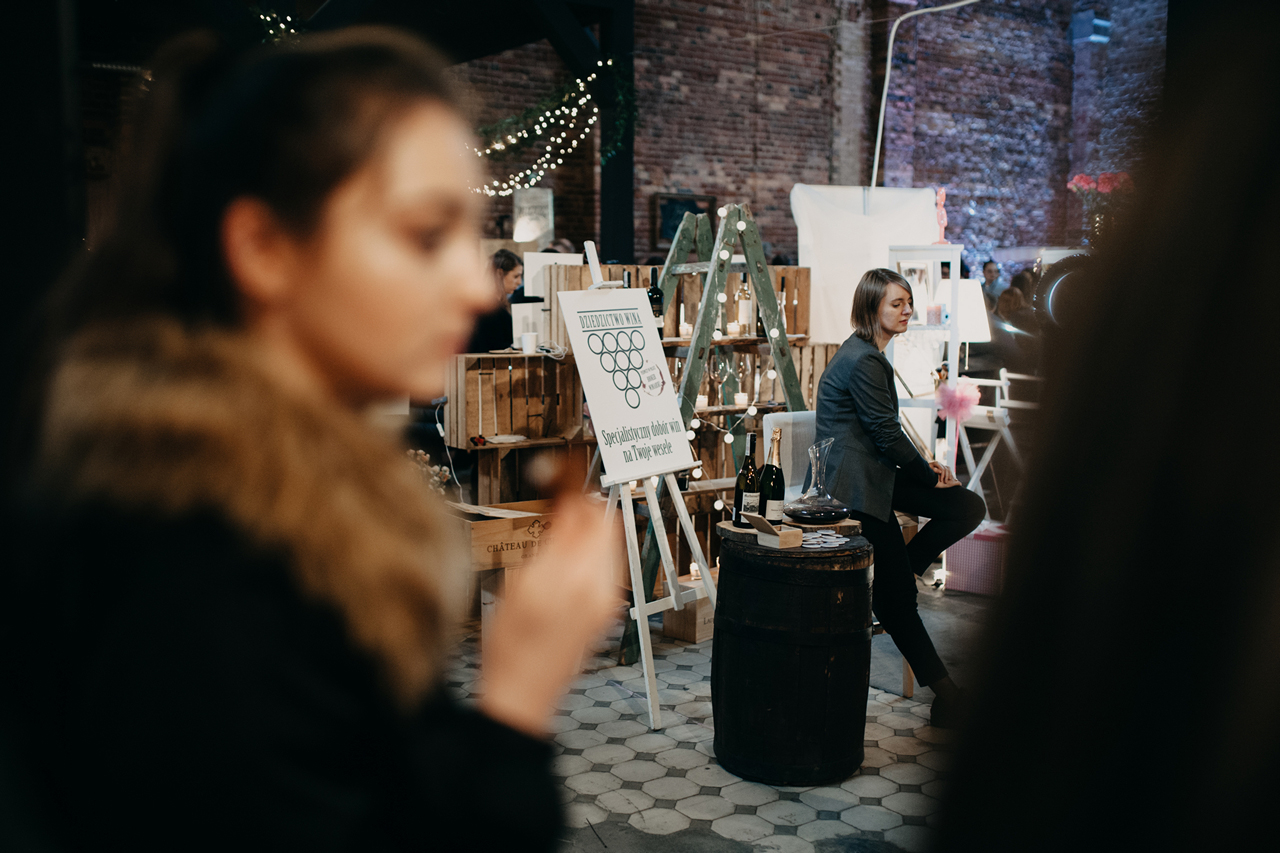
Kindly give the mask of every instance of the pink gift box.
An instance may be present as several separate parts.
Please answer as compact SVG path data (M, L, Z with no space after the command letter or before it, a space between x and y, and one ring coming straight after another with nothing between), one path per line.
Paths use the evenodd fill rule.
M1007 529L1000 523L984 522L972 533L946 550L946 573L945 588L952 591L996 595L1002 591L1005 573L1009 541Z

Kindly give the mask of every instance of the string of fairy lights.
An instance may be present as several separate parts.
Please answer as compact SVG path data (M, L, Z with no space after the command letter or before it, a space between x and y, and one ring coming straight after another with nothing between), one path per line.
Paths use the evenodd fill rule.
M281 15L273 9L266 9L256 6L250 6L250 12L257 15L262 27L265 42L278 42L292 36L299 35L301 31L293 21L291 15Z
M597 79L597 74L593 73L584 78L577 78L572 89L561 98L561 103L533 117L528 127L501 133L480 147L473 149L480 158L508 149L528 139L542 144L542 151L532 164L526 168L508 175L505 180L496 178L475 191L491 197L507 196L520 189L528 189L537 185L548 173L564 163L564 158L572 154L588 136L599 119L599 108L594 105L587 84ZM613 59L597 61L598 66L613 65ZM545 142L535 139L546 134Z
M495 134L479 148L473 148L478 157L485 157L512 149L524 143L541 144L541 151L531 165L502 179L494 179L474 191L491 197L508 196L518 189L527 189L536 186L546 175L564 164L564 158L574 153L587 138L599 120L599 108L591 103L593 98L586 85L595 81L599 74L593 73L583 78L577 78L564 94L556 98L558 103L528 117L526 126L517 129L510 126L512 120L507 120L499 125ZM251 14L255 14L262 28L264 42L279 42L300 34L302 26L292 21L292 16L279 14L275 10L254 5L250 7ZM597 67L613 66L614 60L597 60Z

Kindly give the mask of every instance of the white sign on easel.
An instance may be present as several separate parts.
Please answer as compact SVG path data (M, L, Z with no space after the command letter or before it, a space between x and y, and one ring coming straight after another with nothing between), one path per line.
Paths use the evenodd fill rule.
M645 290L616 288L584 291L562 291L557 294L571 341L605 471L602 483L611 487L607 513L608 522L619 503L622 509L631 581L637 603L629 612L638 627L651 728L662 728L647 617L704 597L715 604L715 587L674 474L696 465ZM633 486L642 482L670 594L653 601L644 601L641 558L634 517ZM656 481L665 477L684 534L701 574L702 587L681 591L658 504Z

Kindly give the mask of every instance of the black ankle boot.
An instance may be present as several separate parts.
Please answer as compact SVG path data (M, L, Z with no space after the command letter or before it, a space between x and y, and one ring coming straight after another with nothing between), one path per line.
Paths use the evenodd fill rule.
M953 729L960 727L967 712L968 700L968 693L962 689L957 688L953 693L945 696L940 695L935 697L931 707L930 725L939 728Z

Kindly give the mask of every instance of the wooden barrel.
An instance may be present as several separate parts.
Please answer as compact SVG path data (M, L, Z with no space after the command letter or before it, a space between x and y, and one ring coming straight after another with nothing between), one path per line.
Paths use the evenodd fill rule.
M862 765L871 648L873 549L867 539L856 535L843 548L771 550L746 542L722 539L713 647L711 687L715 726L714 748L718 763L737 776L773 785L815 785L847 779Z

